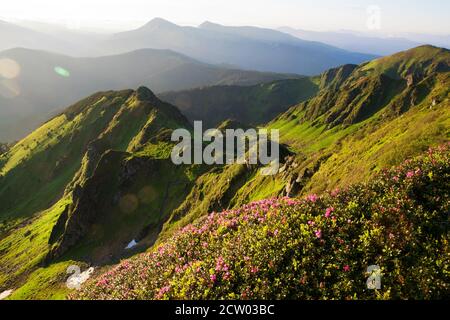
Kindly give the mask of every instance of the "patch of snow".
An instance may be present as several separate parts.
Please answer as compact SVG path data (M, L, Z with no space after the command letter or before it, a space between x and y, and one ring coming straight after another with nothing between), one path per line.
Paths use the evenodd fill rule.
M127 246L125 249L126 250L132 249L134 247L139 243L137 242L133 239Z
M2 291L4 292L0 293L0 300L2 300L6 298L10 295L12 294L13 290L5 290L7 291Z

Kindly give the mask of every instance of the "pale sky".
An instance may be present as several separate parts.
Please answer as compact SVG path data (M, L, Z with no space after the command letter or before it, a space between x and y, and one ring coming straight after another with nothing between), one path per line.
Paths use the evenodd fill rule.
M82 28L99 27L106 29L132 29L139 26L155 17L161 17L178 24L187 25L197 25L206 20L227 25L251 25L273 28L283 26L313 30L348 30L367 31L367 7L377 6L381 9L380 32L388 33L409 32L421 33L450 34L450 1L446 0L280 0L1 0L0 9L0 19L9 21L20 20L29 20L76 25Z

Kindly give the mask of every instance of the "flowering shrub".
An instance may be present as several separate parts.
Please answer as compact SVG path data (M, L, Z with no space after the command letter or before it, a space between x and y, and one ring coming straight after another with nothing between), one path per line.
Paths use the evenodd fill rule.
M449 236L448 229L450 202L450 173L449 144L435 149L416 159L407 161L397 168L383 171L368 184L358 184L343 190L336 190L321 196L311 195L304 199L270 199L252 203L238 209L211 214L186 227L169 240L152 251L122 262L108 272L91 281L79 292L69 297L73 299L404 299L427 299L449 297ZM368 290L366 269L371 265L378 265L381 269L382 289Z

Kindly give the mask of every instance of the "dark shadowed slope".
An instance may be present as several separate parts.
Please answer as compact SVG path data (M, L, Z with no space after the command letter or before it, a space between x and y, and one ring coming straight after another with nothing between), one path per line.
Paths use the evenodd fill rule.
M235 119L247 125L260 125L269 121L292 106L308 99L315 95L319 89L317 78L307 78L284 80L250 86L218 86L195 89L183 91L163 93L158 96L163 100L167 101L177 106L190 121L201 120L210 128L214 127L223 121L229 119Z

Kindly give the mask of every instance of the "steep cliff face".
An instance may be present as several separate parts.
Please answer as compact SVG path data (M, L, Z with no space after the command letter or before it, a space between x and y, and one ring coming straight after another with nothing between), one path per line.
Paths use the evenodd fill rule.
M169 159L155 159L151 157L137 157L125 152L108 150L103 154L91 176L85 180L83 184L76 184L71 194L72 203L68 209L67 215L61 215L59 224L65 227L53 230L58 233L53 237L53 246L48 258L53 259L59 257L74 247L85 249L91 248L83 253L79 257L97 264L106 262L123 254L128 243L134 240L143 248L153 243L168 215L182 200L187 194L192 182L184 168L173 165Z

